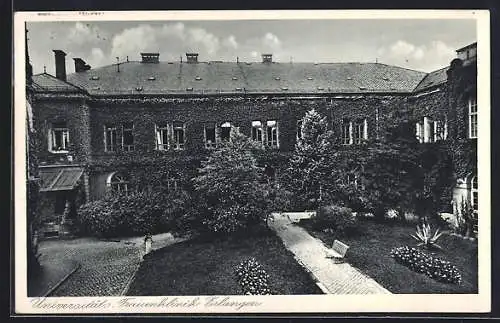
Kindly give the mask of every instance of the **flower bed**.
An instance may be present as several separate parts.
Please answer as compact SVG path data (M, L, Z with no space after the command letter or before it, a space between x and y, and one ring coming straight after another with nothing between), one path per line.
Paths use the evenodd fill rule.
M391 251L391 255L398 263L402 264L419 273L423 273L436 280L442 282L460 284L462 280L461 274L456 267L449 262L438 258L433 257L417 249L405 246L392 249Z
M237 279L243 290L244 294L251 295L270 295L271 293L269 286L269 276L259 263L253 257L247 260L242 262L236 267L236 271Z

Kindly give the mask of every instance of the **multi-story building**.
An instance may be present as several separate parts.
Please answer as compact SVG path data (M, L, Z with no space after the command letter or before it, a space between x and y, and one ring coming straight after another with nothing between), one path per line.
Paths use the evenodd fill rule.
M134 172L144 158L185 158L189 156L200 156L228 138L231 128L236 128L278 155L292 151L300 131L300 120L312 107L327 117L331 128L343 145L355 145L384 136L384 129L390 111L404 106L416 122L416 137L423 145L456 138L467 151L455 193L455 199L466 198L477 207L476 142L478 125L476 95L476 43L457 50L457 58L447 67L428 73L377 63L275 63L271 54L263 54L261 62L244 62L198 61L198 53L186 53L186 61L160 62L159 53L141 53L142 61L127 61L93 69L80 58L74 58L75 73L66 74L65 52L55 49L56 77L45 73L33 76L33 103L35 126L40 137L39 155L45 216L71 213L79 203L100 198L109 190L129 190ZM182 170L172 168L172 178L182 177Z

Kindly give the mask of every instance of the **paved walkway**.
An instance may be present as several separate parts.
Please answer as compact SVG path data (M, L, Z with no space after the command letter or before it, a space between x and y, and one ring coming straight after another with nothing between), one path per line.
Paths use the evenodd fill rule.
M328 293L333 294L389 294L391 293L372 279L366 276L356 269L347 263L336 264L332 259L326 258L326 253L327 247L319 240L311 236L307 231L292 223L301 216L297 214L295 218L293 214L284 215L278 214L274 214L273 219L269 224L283 241L285 246L294 254L298 262L302 264L313 276L313 277L323 285Z
M143 237L137 238L130 238L114 241L105 241L92 238L82 238L70 240L53 240L41 242L40 249L43 262L53 264L62 262L77 263L81 266L48 296L120 296L137 269L143 255ZM169 234L153 235L153 250L179 241Z

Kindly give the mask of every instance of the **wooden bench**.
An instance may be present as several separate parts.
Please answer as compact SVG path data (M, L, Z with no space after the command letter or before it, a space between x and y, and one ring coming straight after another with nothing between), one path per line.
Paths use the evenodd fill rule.
M329 249L327 249L327 258L331 258L337 261L341 262L344 258L346 253L349 248L349 246L338 240L334 240L332 247Z

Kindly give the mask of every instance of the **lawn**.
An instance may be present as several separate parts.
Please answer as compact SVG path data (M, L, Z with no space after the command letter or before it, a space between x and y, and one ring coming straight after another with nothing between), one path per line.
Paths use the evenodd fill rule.
M392 248L406 245L415 247L418 242L409 235L416 231L416 226L396 222L387 224L377 223L369 219L359 219L358 223L359 233L349 237L337 237L333 234L312 230L310 220L301 220L300 225L307 229L311 234L331 246L336 238L351 246L346 255L346 261L353 266L374 279L391 292L396 293L465 293L472 294L478 292L477 243L454 236L444 234L437 242L444 249L433 252L426 252L442 259L450 261L461 271L463 282L459 285L438 282L423 274L417 273L398 263L389 255Z
M235 268L241 261L253 257L259 262L270 276L269 282L273 294L287 295L296 294L322 294L313 280L294 259L292 254L284 246L279 238L272 232L266 229L258 234L206 241L199 239L189 240L154 251L146 256L129 288L128 295L142 296L185 295L239 295L243 293L239 284L236 279Z

